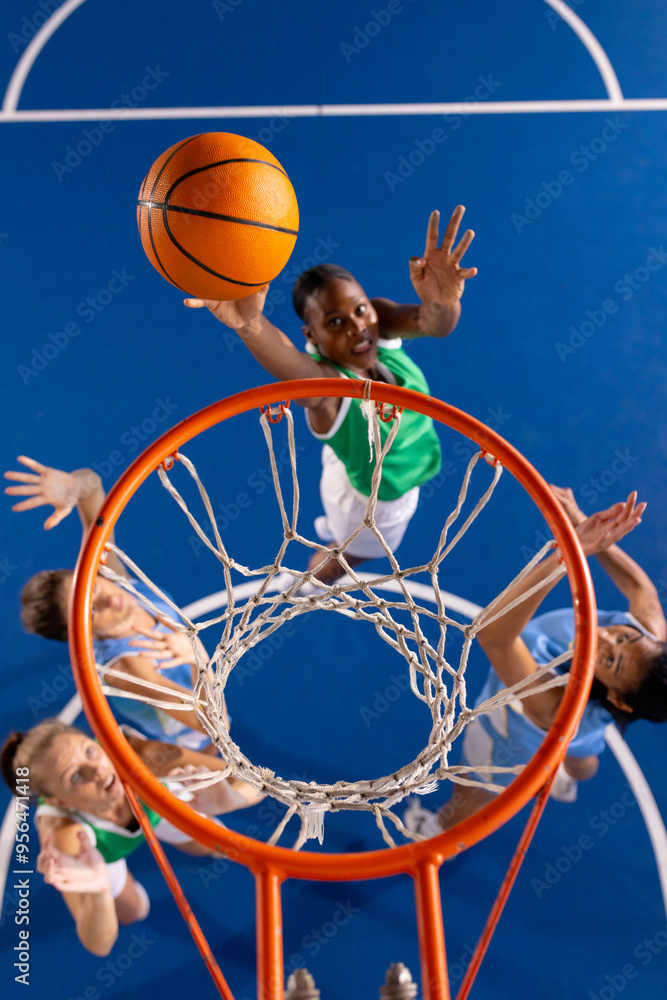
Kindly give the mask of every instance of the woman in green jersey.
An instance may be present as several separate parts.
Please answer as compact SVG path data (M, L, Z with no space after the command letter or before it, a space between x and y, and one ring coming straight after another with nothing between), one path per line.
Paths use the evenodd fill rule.
M264 369L279 380L330 377L372 379L429 393L422 370L401 350L401 339L427 336L442 338L452 332L458 322L465 281L477 273L476 268L462 268L459 264L475 233L468 229L457 246L453 247L465 208L457 206L438 247L439 212L430 215L424 255L410 259L410 276L420 304L401 305L385 298L369 299L352 274L334 264L321 264L303 273L294 284L293 300L306 340L306 352L299 351L289 338L262 314L268 286L246 298L235 301L184 300L190 308L208 307L215 317L235 330ZM373 464L369 462L368 433L359 400L315 397L297 401L307 409L307 420L312 433L324 442L321 492L325 515L314 523L319 536L332 549L346 539L362 522L369 494ZM390 549L395 551L418 504L419 487L438 472L441 460L439 442L430 418L405 410L392 448L384 463L375 521ZM351 566L386 554L372 531L365 528L346 549L346 557ZM308 567L326 585L340 576L343 570L336 560L315 551Z
M117 938L119 924L130 924L147 917L150 905L146 890L131 876L125 860L145 839L112 763L100 745L80 730L57 720L46 720L25 733L13 733L6 741L1 752L2 775L19 802L32 795L41 797L34 816L42 848L36 864L47 882L59 890L75 922L77 935L86 949L96 955L108 955ZM224 770L223 760L191 750L127 735L127 740L151 770L165 779L164 783L202 814L217 815L255 804L263 797L235 778L223 779L202 792L188 793L181 782L169 782L167 773L173 777L203 767L209 770ZM212 853L150 809L144 807L158 838L192 855Z

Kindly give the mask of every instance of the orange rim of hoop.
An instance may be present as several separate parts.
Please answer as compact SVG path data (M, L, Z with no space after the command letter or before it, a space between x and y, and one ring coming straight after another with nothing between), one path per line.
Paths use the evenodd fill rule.
M370 399L421 412L467 436L493 457L518 480L544 514L565 562L572 593L575 621L575 637L570 678L554 722L534 757L497 798L466 820L430 840L367 852L336 854L300 852L260 842L220 826L199 815L171 795L135 754L121 733L99 684L92 644L91 618L92 590L106 544L122 510L148 476L194 436L231 417L263 405L316 396L363 398L366 381L333 378L295 380L257 387L232 395L193 414L159 437L125 471L109 493L87 537L76 565L70 599L70 648L73 670L88 722L121 775L150 807L209 848L220 850L256 873L269 869L281 877L320 880L353 880L415 873L425 864L439 866L444 860L484 839L515 815L542 787L562 760L586 704L591 684L597 621L594 593L586 560L572 526L544 479L514 447L477 419L437 399L405 388L370 382Z
M73 672L89 723L122 778L142 800L197 841L248 867L256 879L258 981L261 995L274 1000L283 998L282 923L279 886L287 878L333 881L367 879L408 873L414 882L425 1000L449 1000L438 870L444 860L484 839L515 815L534 796L542 790L528 824L537 822L555 771L566 752L588 698L596 645L596 607L588 566L572 526L542 477L514 447L473 417L441 401L404 388L360 380L332 378L288 381L246 390L204 408L165 433L138 457L114 485L87 537L76 566L70 600L70 648ZM212 823L172 796L139 759L121 733L99 684L92 645L91 620L92 591L106 544L120 514L138 488L158 466L173 459L186 441L224 420L257 407L316 396L364 398L365 394L375 401L416 410L467 436L479 446L488 462L498 460L519 481L546 517L566 565L575 613L575 638L570 677L554 722L533 759L501 794L477 813L430 840L355 854L318 854L271 846ZM509 891L531 834L525 833L498 899ZM458 995L466 998L474 972L472 968ZM216 982L222 997L232 997L221 975ZM499 916L499 909L487 924L486 943ZM486 945L474 959L476 969Z

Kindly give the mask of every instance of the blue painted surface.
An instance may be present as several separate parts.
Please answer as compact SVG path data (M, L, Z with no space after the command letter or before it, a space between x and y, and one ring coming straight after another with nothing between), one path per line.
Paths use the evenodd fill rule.
M550 480L572 487L587 513L637 488L650 507L627 547L666 593L667 545L663 532L666 395L663 332L666 309L665 112L577 114L324 118L268 123L262 119L120 122L67 172L67 149L98 138L95 122L4 125L2 234L5 425L1 468L15 468L19 452L67 469L96 464L108 486L144 445L177 420L220 397L269 380L242 347L208 316L184 311L180 295L155 273L143 254L134 225L134 200L143 175L160 152L184 136L218 128L259 138L286 167L299 197L302 227L289 268L301 269L318 246L356 274L369 293L411 301L406 258L421 251L428 212L464 202L476 238L467 258L480 269L464 296L462 321L450 340L410 346L435 394L497 427ZM373 17L366 4L345 0L328 9L260 0L223 7L194 0L185 7L152 0L103 6L90 0L50 40L28 77L19 108L105 107L140 85L148 66L167 75L139 105L172 106L463 100L493 82L492 100L605 97L601 79L580 43L543 3L478 1L459 6L407 3L364 48L357 44ZM664 995L667 943L664 914L647 833L611 754L575 806L549 805L472 996L500 1000L528 992L545 1000L606 1000L620 992L629 1000L657 1000ZM366 727L360 711L386 688L394 664L369 631L318 615L254 679L229 690L235 738L255 761L318 780L391 769L415 754L426 731L421 705L406 696ZM32 994L52 1000L99 997L214 995L213 988L147 851L132 866L154 900L151 916L140 928L124 929L109 960L90 957L76 944L68 914L54 892L32 877ZM288 883L284 889L286 962L301 954L327 999L375 995L389 962L403 960L419 975L414 910L407 880L346 886ZM6 572L0 591L5 628L2 729L23 728L61 708L73 691L65 648L22 633L17 617L19 588L39 568L73 564L80 536L74 517L47 536L41 530L45 512L11 515L6 502L0 549ZM248 873L171 853L171 857L238 1000L254 995L253 891ZM503 586L544 530L542 518L512 483L504 482L489 520L448 565L445 587L482 604ZM222 587L214 560L195 556L177 517L152 483L123 518L118 541L183 604ZM587 0L575 7L606 49L627 96L666 96L664 2ZM249 417L240 433L222 433L190 449L204 480L227 509L243 489L253 502L231 528L240 559L264 561L275 534L252 477L268 460ZM448 954L455 986L482 925L518 835L517 821L442 870ZM454 477L419 510L399 553L405 562L425 557L459 486ZM641 722L627 736L664 813L667 795L662 763L666 733ZM298 414L304 528L318 513L318 451ZM14 39L41 8L3 10L0 73L7 82L23 45ZM377 847L372 820L355 817L328 822L326 848ZM4 899L0 975L10 997L20 996L11 966L16 933L11 894ZM276 280L274 321L299 342L299 324L290 309L290 271ZM277 813L266 804L230 821L267 837ZM68 322L81 329L39 373L25 373L47 344L60 343ZM127 284L99 313L100 298L116 270ZM612 586L595 573L600 607L616 604ZM136 932L146 948L125 970L127 952ZM445 453L462 474L464 461L445 435ZM435 128L446 136L418 164ZM593 844L566 870L582 836ZM482 683L482 660L473 662L471 687ZM170 416L148 425L161 400ZM415 172L398 181L398 167L408 161ZM566 602L564 586L544 607ZM550 865L561 877L542 889Z

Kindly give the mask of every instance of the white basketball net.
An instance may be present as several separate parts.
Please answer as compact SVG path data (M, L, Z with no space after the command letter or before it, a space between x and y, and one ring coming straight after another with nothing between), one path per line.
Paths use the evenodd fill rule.
M408 794L432 792L442 779L499 792L504 787L488 781L488 774L521 772L522 767L483 766L485 781L473 776L479 769L447 763L452 745L472 719L525 696L528 684L532 694L567 683L567 676L554 676L552 667L570 658L569 652L475 708L467 704L465 673L471 643L479 630L518 603L511 604L498 614L494 611L506 590L465 626L448 615L439 580L439 567L489 501L503 469L496 459L478 452L469 460L455 507L446 520L430 562L402 570L376 525L374 517L383 461L398 431L400 412L382 446L378 413L384 405L367 402L363 404L369 423L369 439L375 454L372 487L363 523L335 550L298 533L299 494L293 417L288 405L281 404L261 413L260 421L270 458L275 493L283 524L283 537L274 561L254 569L235 562L220 534L209 495L190 460L181 451L176 457L197 485L211 528L206 532L171 481L165 462L156 470L163 485L182 510L201 541L221 564L228 604L222 613L209 620L195 623L155 585L126 553L110 543L107 548L115 552L135 577L150 587L174 612L172 627L192 638L198 678L191 695L179 706L164 698L164 687L133 677L133 684L146 687L144 697L102 684L104 694L140 700L160 709L194 711L227 763L226 771L211 772L190 786L192 792L231 774L280 801L288 808L268 843L276 844L290 819L296 814L302 823L294 848L298 849L310 838L322 839L325 813L337 810L370 810L387 845L396 846L386 824L389 820L407 839L424 839L408 830L393 810ZM253 764L233 741L226 723L225 690L230 675L243 656L286 623L316 608L373 624L380 638L403 656L412 694L427 705L433 722L425 747L414 760L392 774L367 780L329 784L282 779L270 769ZM358 575L345 559L348 546L365 527L371 529L383 547L390 565L389 573L369 580L367 574ZM327 587L309 573L287 565L288 547L303 562L299 545L339 560L348 575ZM291 472L292 504L288 515L274 450L273 427L282 418L286 419ZM492 480L459 526L458 522L469 493L472 474L481 457L493 467ZM407 577L428 573L432 584L434 609L417 603L406 585ZM102 566L101 573L137 597L148 609L163 618L162 613L125 578ZM451 665L445 654L448 628L462 632L463 646L458 665ZM195 637L216 626L223 629L213 654L207 661ZM257 587L244 603L237 603L232 573L257 581ZM435 646L427 639L420 624L420 617L437 622L439 638ZM518 583L555 543L548 542L505 590ZM276 577L287 572L293 579L282 592L274 593ZM113 668L97 666L101 676L128 676ZM561 565L539 588L565 573ZM298 591L306 583L316 592L303 597ZM375 592L378 587L396 594L391 600ZM392 616L399 612L411 622L407 627Z

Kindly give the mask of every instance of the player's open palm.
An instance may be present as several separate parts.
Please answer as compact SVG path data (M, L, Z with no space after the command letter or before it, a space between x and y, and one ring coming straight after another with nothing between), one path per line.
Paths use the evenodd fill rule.
M410 259L410 275L413 286L422 301L447 306L455 305L462 296L466 280L477 275L477 268L462 268L460 262L474 237L473 230L467 230L456 247L454 245L461 220L465 211L464 207L459 205L455 208L443 237L442 244L438 246L440 216L438 211L432 212L428 224L425 249L423 257Z
M188 308L208 308L216 318L232 329L237 330L248 326L261 317L267 292L269 288L268 284L258 291L242 299L227 301L220 301L191 298L183 300Z
M37 870L43 874L46 882L62 892L101 892L109 889L109 880L106 863L100 852L90 844L87 836L83 831L79 831L79 853L74 855L60 851L53 845L51 835L47 838L37 860Z
M12 511L24 511L45 505L52 505L55 509L44 523L44 528L49 531L67 517L80 499L81 485L79 479L73 474L46 466L26 456L18 456L18 461L27 466L30 472L16 471L5 471L4 478L18 482L22 485L6 487L4 492L13 496L27 496L27 499L13 505Z
M646 503L637 504L637 493L633 492L628 497L626 501L615 504L605 510L592 515L578 525L575 529L585 554L592 555L603 551L609 548L630 532L641 522L641 518L646 508Z

